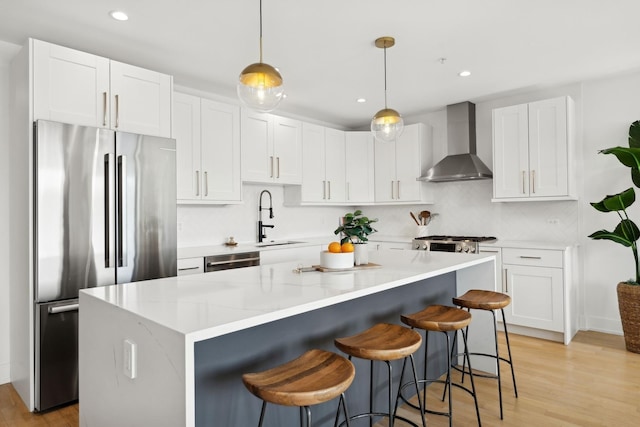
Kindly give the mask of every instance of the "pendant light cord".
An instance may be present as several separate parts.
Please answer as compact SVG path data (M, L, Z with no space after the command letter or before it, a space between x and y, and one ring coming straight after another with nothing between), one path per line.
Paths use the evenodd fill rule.
M387 109L387 65L386 52L387 46L386 48L386 43L385 41L384 52L384 89L385 105L385 109Z
M262 0L260 0L259 5L260 3L259 9L260 27L259 25L260 31L260 61L258 62L262 63L263 61L263 39L262 18Z

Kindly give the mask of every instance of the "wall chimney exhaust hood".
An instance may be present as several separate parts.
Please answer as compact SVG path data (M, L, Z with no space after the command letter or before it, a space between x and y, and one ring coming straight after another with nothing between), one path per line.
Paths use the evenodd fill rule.
M493 177L491 170L484 164L476 154L475 104L468 101L447 106L447 141L448 155L417 180L432 182L464 181L468 180L489 179Z

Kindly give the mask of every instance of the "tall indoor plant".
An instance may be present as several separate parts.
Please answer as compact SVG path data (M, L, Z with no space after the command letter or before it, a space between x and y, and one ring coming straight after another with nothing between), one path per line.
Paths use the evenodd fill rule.
M368 264L368 249L365 244L368 240L368 235L377 231L370 225L379 219L371 219L363 215L361 210L357 210L352 213L347 213L342 219L342 223L333 233L337 235L341 233L345 236L341 238L341 243L350 242L354 244L355 251L354 256L355 265L359 265Z
M620 222L613 231L601 230L592 233L589 237L593 239L609 240L631 248L634 257L635 273L635 278L619 283L617 287L618 302L625 340L626 347L630 352L640 353L640 266L637 242L640 237L640 229L628 216L627 210L635 201L635 189L631 187L620 193L609 195L599 202L590 204L597 210L603 212L616 212L620 218ZM632 183L640 189L640 121L635 121L630 125L628 142L630 147L615 147L602 150L599 153L608 154L614 154L622 164L630 168Z

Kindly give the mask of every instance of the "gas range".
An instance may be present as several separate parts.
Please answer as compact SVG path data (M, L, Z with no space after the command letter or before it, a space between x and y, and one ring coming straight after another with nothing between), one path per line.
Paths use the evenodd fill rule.
M489 243L497 241L496 237L482 236L456 236L432 235L430 236L418 237L413 240L411 249L418 250L439 251L465 253L479 253L479 243Z

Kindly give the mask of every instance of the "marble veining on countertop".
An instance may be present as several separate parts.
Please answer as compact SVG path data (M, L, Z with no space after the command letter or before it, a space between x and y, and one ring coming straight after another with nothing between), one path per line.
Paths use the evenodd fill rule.
M289 262L200 274L174 277L86 289L81 291L81 298L96 298L183 334L190 340L195 341L225 334L390 289L395 287L495 260L495 255L455 254L440 252L380 250L371 252L369 262L381 265L377 268L326 273L315 271L300 273L292 272L300 262ZM301 260L310 265L316 260Z

